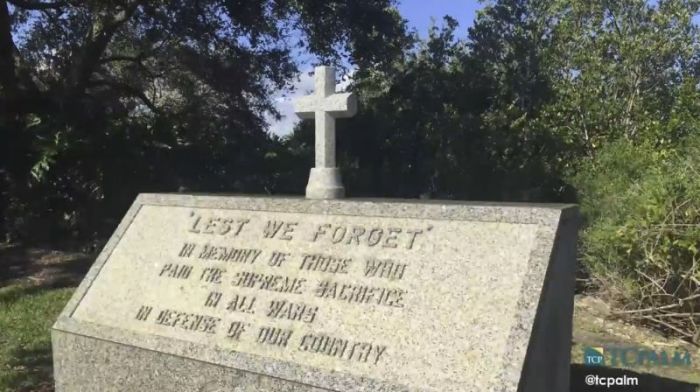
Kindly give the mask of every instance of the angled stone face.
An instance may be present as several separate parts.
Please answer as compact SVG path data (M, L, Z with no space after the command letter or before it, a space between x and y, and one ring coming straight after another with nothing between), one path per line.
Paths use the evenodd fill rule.
M53 328L56 390L211 391L555 391L567 389L573 295L576 212L573 207L435 202L335 200L331 201L282 198L140 195Z

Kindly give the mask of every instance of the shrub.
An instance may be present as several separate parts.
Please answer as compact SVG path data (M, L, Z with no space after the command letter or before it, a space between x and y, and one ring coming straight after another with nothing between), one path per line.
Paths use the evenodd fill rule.
M696 342L700 341L700 197L700 137L697 133L682 142L683 147L673 149L650 144L634 145L624 140L612 143L602 149L596 158L583 165L573 181L578 189L583 214L587 221L581 236L581 256L583 264L593 279L619 308L617 312Z

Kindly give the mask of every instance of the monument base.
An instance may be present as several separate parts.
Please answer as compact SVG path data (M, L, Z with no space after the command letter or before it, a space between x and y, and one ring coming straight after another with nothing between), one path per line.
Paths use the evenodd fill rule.
M182 392L275 392L279 391L296 392L330 392L330 390L236 369L165 353L112 342L57 330L52 330L52 338L57 392L85 391L103 392L108 391L150 392L157 391Z
M338 168L311 168L308 184L306 188L306 198L313 199L334 199L343 198L345 194L341 180L340 171Z

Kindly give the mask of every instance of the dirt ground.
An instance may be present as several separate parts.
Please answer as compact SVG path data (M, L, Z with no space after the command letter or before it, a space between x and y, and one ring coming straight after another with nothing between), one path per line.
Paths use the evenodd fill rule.
M683 352L687 350L691 358L691 366L632 366L626 367L619 365L616 369L629 371L647 376L647 384L660 384L660 388L648 390L669 391L692 391L696 389L700 392L700 348L680 339L666 337L658 332L632 324L623 319L614 316L609 306L603 301L595 297L582 295L575 298L574 323L572 347L572 363L574 368L583 363L583 351L585 347L611 347L648 349L657 352L665 351L671 355L676 350ZM576 381L572 373L572 382ZM672 380L680 382L675 384ZM687 383L695 386L685 385Z
M0 245L0 287L4 287L14 283L24 282L43 287L74 287L78 285L94 260L96 255L92 255L78 252L69 252L40 248L26 248L18 246Z

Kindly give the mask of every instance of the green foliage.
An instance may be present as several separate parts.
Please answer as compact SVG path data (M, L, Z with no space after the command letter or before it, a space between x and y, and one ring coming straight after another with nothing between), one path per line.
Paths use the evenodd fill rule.
M695 133L677 150L661 150L648 144L635 146L622 139L600 149L596 160L587 163L574 179L582 201L582 209L589 222L582 234L582 260L593 276L609 294L632 312L633 316L662 328L692 339L698 339L700 331L695 323L700 304L700 122L696 122Z
M698 138L700 115L698 28L691 22L699 7L696 1L672 0L651 4L643 0L603 1L531 1L505 0L489 3L481 12L466 40L455 37L456 23L447 17L442 28L433 28L426 39L385 68L357 75L353 87L361 98L359 115L340 124L338 136L341 165L348 169L344 177L352 195L507 200L580 201L587 225L582 236L582 265L594 275L601 288L615 295L616 306L634 310L675 305L658 311L640 312L640 317L668 331L692 338L695 333L697 302L680 301L695 294L697 234L697 162L682 157L695 154L690 146ZM310 123L304 123L287 142L294 151L305 151L305 165L311 162L313 131Z
M344 177L350 195L359 196L419 197L502 200L558 200L562 198L562 181L547 159L556 151L556 139L550 135L530 129L524 109L507 104L502 107L500 98L495 98L496 91L512 80L505 78L497 82L487 71L482 59L473 54L469 41L455 37L457 22L447 16L441 27L433 26L426 41L420 42L386 68L359 73L354 76L353 89L360 97L360 109L355 117L338 123L339 162L346 170ZM296 150L301 146L309 153L305 162L311 162L313 139L312 122L304 122L288 140L290 148ZM526 95L529 86L516 94Z
M433 27L427 40L393 64L391 70L358 75L355 88L361 100L359 115L340 126L338 140L341 159L351 168L347 176L351 191L361 195L380 195L400 197L417 197L423 194L429 194L435 197L464 197L479 175L474 164L482 161L480 152L471 148L481 144L472 141L481 137L478 133L469 131L478 129L478 115L483 95L469 96L463 93L475 89L475 79L464 73L461 63L464 53L464 43L454 38L456 21L447 17L443 28Z
M665 126L683 89L696 88L698 29L692 22L692 16L698 12L697 1L679 0L661 1L655 6L644 0L627 0L615 1L558 1L551 11L557 22L552 31L552 43L547 49L545 68L555 94L536 121L536 126L558 135L563 143L563 157L571 166L580 156L593 158L597 150L613 140L624 138L630 141L656 141L677 142L685 134L679 129L671 129Z
M457 36L457 22L449 16L422 41L411 34L390 0L268 1L214 0L186 2L123 0L48 3L0 1L0 217L5 232L35 239L106 235L138 192L185 191L196 192L302 193L313 158L313 123L302 122L291 136L280 138L266 134L266 116L277 116L270 93L288 86L298 71L294 55L305 49L324 62L338 64L345 55L357 69L350 87L361 97L358 116L338 123L338 155L350 196L424 197L520 201L580 201L587 223L582 237L583 265L633 314L682 335L695 334L697 303L686 299L697 291L698 203L697 149L700 129L700 36L694 20L700 4L697 0L495 0L486 2L466 37Z
M289 86L298 70L293 54L307 50L324 62L339 63L344 56L361 69L382 68L411 42L391 0L331 1L234 1L228 0L184 1L119 0L68 2L0 1L0 233L29 240L57 240L67 236L94 237L106 235L138 192L183 191L272 192L279 182L279 167L289 166L279 141L266 133L266 116L278 116L271 98L272 92Z
M700 200L697 149L700 138L700 113L698 85L698 30L691 20L698 11L698 2L681 0L662 1L655 5L642 0L580 1L557 3L551 10L557 21L552 30L554 39L546 51L544 64L554 95L531 123L532 127L557 136L560 140L558 158L563 164L560 168L575 186L587 224L581 238L582 262L603 290L631 315L672 333L698 340L698 312L700 296L697 249L700 241Z

